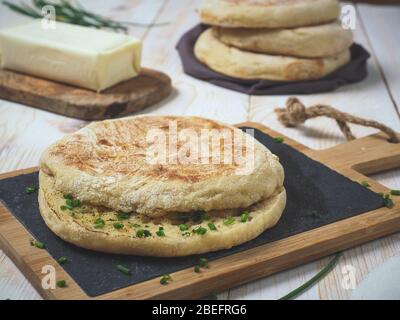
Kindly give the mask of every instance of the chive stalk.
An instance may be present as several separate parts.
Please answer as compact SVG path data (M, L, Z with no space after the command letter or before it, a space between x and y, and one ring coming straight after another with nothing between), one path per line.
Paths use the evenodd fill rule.
M224 225L228 226L234 224L235 222L235 218L231 217L229 218L225 220L224 220L223 224L224 222Z
M333 270L340 258L342 254L341 252L337 253L336 253L335 257L321 270L313 277L309 280L294 290L279 299L280 300L289 300L294 298L306 291L312 287L318 282L324 278L327 274Z
M58 261L60 265L62 265L70 261L69 260L67 257L63 256L59 258Z
M122 265L117 265L117 270L126 275L130 275L131 273L130 269Z
M63 288L67 287L67 285L66 280L59 280L56 282L56 286L59 288Z
M99 218L98 218L94 221L94 225L93 225L95 229L100 229L104 228L105 224L105 221L103 219Z
M400 196L400 190L391 190L390 193L391 195L396 196Z
M27 190L25 190L27 194L31 194L38 190L38 188L36 187L30 186L25 189Z
M169 274L166 274L162 276L160 280L160 283L163 285L167 285L171 280L171 278Z
M211 222L209 223L208 224L209 229L213 231L217 231L217 228L214 223Z

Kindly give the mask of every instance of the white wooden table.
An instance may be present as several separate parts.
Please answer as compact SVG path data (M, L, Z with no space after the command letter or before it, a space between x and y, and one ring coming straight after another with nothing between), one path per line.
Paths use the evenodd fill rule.
M298 129L288 129L279 124L273 111L275 107L284 105L287 96L250 96L237 93L196 80L184 74L175 46L181 34L199 22L196 12L198 1L190 0L120 0L114 1L98 0L82 1L87 8L118 20L148 23L155 22L169 22L166 26L147 28L132 27L129 32L144 41L143 65L166 72L173 79L174 93L167 100L146 110L145 113L205 116L233 124L249 120L262 123L312 148L320 149L346 142L333 120L322 118L311 120ZM299 96L305 104L325 103L354 114L382 122L400 132L399 108L400 104L400 32L400 7L388 6L357 5L357 24L354 32L355 40L369 50L372 56L369 62L369 77L361 83L343 87L332 93ZM83 126L85 122L68 118L0 99L0 173L37 165L41 153L50 143ZM340 267L350 264L355 267L357 284L364 279L368 273L392 256L400 256L400 233L345 251L338 266L322 281L302 295L298 299L347 299L353 291L343 289L341 283L343 275ZM330 258L325 258L230 290L219 294L219 299L276 299L292 290L314 275ZM39 295L6 255L0 249L0 299L40 299ZM373 176L381 183L393 189L400 189L400 169ZM17 15L2 6L0 12L0 27L10 26L28 19ZM374 133L372 129L360 127L351 127L357 137Z

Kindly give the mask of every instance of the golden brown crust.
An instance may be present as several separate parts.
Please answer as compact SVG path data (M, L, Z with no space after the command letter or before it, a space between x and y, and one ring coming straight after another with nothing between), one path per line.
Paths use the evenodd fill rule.
M242 79L260 79L286 81L311 80L320 78L330 73L350 61L350 51L346 50L336 55L323 58L315 58L311 59L255 53L242 50L228 46L223 43L216 38L211 28L202 33L195 44L194 51L196 57L210 68L225 75Z
M166 117L142 117L132 118L131 121L117 120L110 122L104 122L100 125L96 124L87 126L92 130L91 139L82 134L77 134L67 141L55 145L47 151L49 156L57 158L65 165L90 173L100 172L105 175L113 175L117 174L129 177L139 175L145 177L154 177L158 179L179 180L191 182L195 182L219 175L232 172L237 168L238 164L199 164L183 165L179 163L166 165L158 164L149 164L146 158L146 151L152 144L146 140L146 133L152 129L159 129L167 134L169 129L169 121L177 121L177 130L191 129L199 135L202 129L228 130L233 135L233 128L225 126L214 121L202 118L188 117L164 116ZM181 148L184 142L178 140L177 151ZM223 152L227 144L221 144L221 152ZM167 139L166 146L169 150L170 145ZM244 145L240 152L245 152ZM212 162L211 153L208 161ZM96 148L92 147L96 143Z
M199 10L200 18L202 22L211 25L227 27L266 28L286 28L324 23L335 20L339 14L339 4L337 0L239 0L203 0Z
M40 164L41 170L55 177L56 187L65 194L71 194L80 199L94 205L101 205L117 210L128 211L136 211L152 217L165 215L169 212L185 212L199 210L205 211L246 207L271 195L275 189L283 184L283 170L276 156L253 138L234 127L210 120L194 117L137 116L118 120L110 120L91 124L76 133L69 135L52 145L43 153ZM208 161L198 163L177 161L177 163L149 163L145 153L151 145L146 138L146 132L155 128L167 131L171 120L177 121L179 133L184 129L192 129L197 133L203 129L222 129L226 132L236 134L244 142L251 142L255 147L248 150L245 143L237 145L238 139L217 145L210 149ZM235 148L250 157L249 161L239 162L232 156L233 161L225 164L222 156L219 162L213 163L211 158L230 145L233 153ZM241 174L236 170L250 165L249 172ZM171 151L172 159L176 152L179 148Z
M321 25L286 29L248 28L233 28L213 27L213 34L222 42L228 45L241 49L249 51L270 54L310 58L316 58L330 56L340 53L347 49L351 46L353 39L351 30L344 30L339 20L334 22Z
M54 179L40 171L39 207L41 215L49 228L62 239L81 247L93 250L118 254L125 254L166 257L181 256L204 253L217 250L230 248L253 239L263 232L277 223L284 209L286 201L286 194L283 188L277 191L270 199L264 200L248 208L249 220L241 223L239 216L232 216L236 222L228 226L224 224L226 216L210 218L210 220L199 222L189 228L188 232L182 232L178 225L174 225L166 218L154 220L143 220L133 215L129 219L119 221L115 219L116 213L104 208L93 207L86 205L82 208L77 208L71 211L67 210L63 211L59 208L65 201L62 194L56 189ZM105 222L104 227L95 229L93 222L98 218L102 218ZM144 228L152 234L147 237L137 237L137 231ZM200 226L208 230L202 236L191 231ZM164 229L165 236L161 237L155 234L161 225ZM209 230L208 222L213 222L217 228L217 231ZM123 228L117 229L112 226L115 221L123 224Z

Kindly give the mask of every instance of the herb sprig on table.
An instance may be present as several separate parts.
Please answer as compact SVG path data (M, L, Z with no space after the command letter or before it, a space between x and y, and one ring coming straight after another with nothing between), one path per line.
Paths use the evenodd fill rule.
M321 280L328 274L331 272L338 262L343 253L339 252L338 252L332 260L321 270L313 277L302 285L297 288L279 299L280 300L289 300L294 298L306 291L317 283Z
M85 9L82 5L78 3L75 5L71 4L70 1L64 0L55 1L33 0L31 5L24 3L16 4L9 1L3 0L2 4L6 6L11 10L17 13L34 18L43 18L42 9L45 6L50 6L54 7L57 21L89 27L111 29L117 32L127 32L127 25L142 27L147 27L164 25L167 23L161 23L157 24L153 23L149 24L123 21L115 21L89 11Z

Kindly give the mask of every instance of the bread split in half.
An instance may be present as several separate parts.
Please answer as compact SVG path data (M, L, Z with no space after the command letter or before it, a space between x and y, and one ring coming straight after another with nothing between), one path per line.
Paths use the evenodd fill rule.
M277 157L250 135L232 126L215 121L196 117L152 116L136 116L128 118L93 123L75 133L66 136L49 147L42 155L40 166L40 181L39 202L41 214L49 228L64 240L84 248L113 253L156 256L182 256L226 249L253 239L277 223L285 207L286 195L283 185L284 173Z

